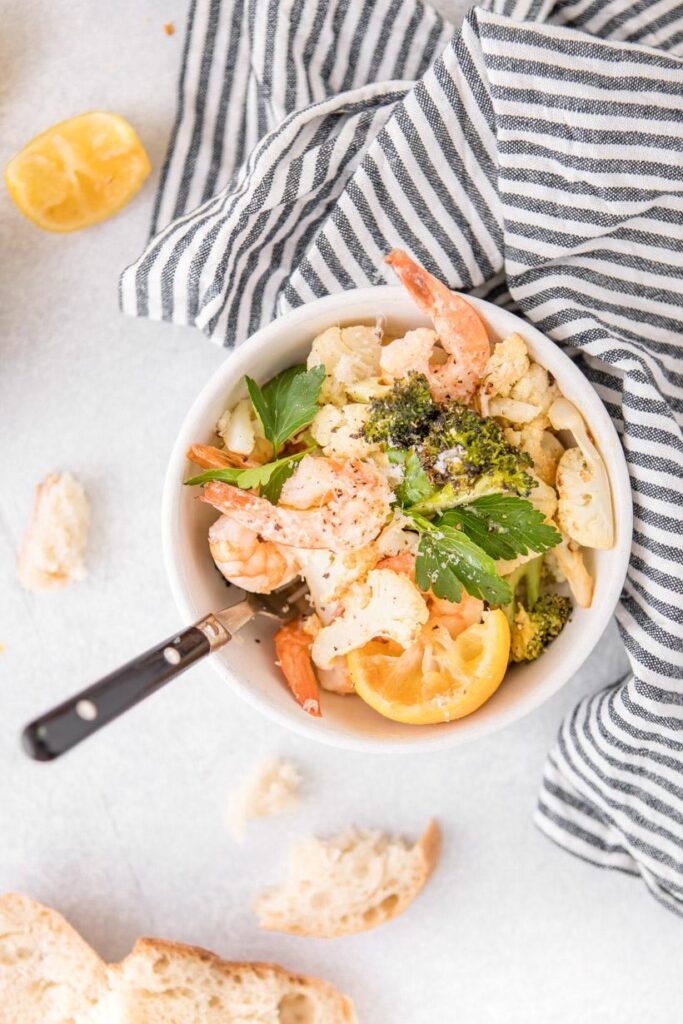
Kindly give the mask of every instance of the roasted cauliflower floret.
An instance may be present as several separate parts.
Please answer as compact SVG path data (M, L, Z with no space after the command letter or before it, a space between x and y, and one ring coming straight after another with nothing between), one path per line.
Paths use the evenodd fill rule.
M341 553L337 553L323 549L308 549L292 548L303 576L309 588L311 602L322 624L330 623L340 609L343 598L347 590L366 576L369 570L375 566L381 556L375 542L355 551Z
M527 371L530 365L526 343L519 334L514 333L495 346L484 369L479 390L479 397L482 414L486 416L491 415L489 401L496 396L508 397L514 385Z
M378 377L369 377L347 386L346 387L347 394L353 402L363 403L367 404L388 394L391 390L392 384L383 383Z
M557 466L556 485L559 497L557 518L562 532L582 546L601 549L612 548L614 541L614 526L609 479L603 460L588 435L583 418L574 405L564 398L559 398L551 406L547 414L554 429L571 431L578 446L564 452Z
M545 483L533 470L530 475L534 478L534 486L527 499L545 516L546 520L551 520L555 515L557 509L558 501L557 495L555 489L551 486Z
M321 390L320 401L341 405L346 401L347 388L369 377L378 377L380 372L379 364L382 332L379 325L372 327L359 325L345 328L331 327L315 338L307 362L307 369L323 364L326 371L326 377Z
M434 353L443 350L437 348L438 336L432 328L416 328L407 332L404 336L393 341L382 348L380 359L380 366L383 379L390 382L400 381L412 371L425 374Z
M545 428L548 424L546 414L549 407L559 394L556 384L550 380L548 372L537 363L531 363L530 367L511 388L508 396L496 396L489 401L489 414L505 419L511 423L520 425L539 420Z
M389 569L373 569L368 574L366 582L356 584L345 593L343 613L318 632L311 649L312 659L316 666L325 669L331 668L335 658L363 646L374 638L392 639L406 649L414 643L429 616L427 605L419 590L407 576Z
M367 458L376 448L366 440L363 434L363 427L369 414L369 405L353 403L341 407L331 404L324 405L317 414L310 427L312 436L322 449L325 456L355 458Z
M251 403L247 398L235 404L237 405L231 410L227 408L220 418L216 427L216 431L223 441L227 450L236 454L247 456L251 454L254 448L256 439L256 424Z
M541 409L535 405L509 397L496 396L489 401L488 410L488 415L505 420L513 424L526 424L537 418Z
M409 528L414 525L413 520L399 513L394 513L394 516L378 536L375 542L378 551L379 559L397 556L401 554L416 554L419 543L419 535Z
M348 670L345 656L340 656L334 659L330 667L326 669L316 668L315 674L322 689L342 695L355 694L355 689ZM312 638L316 637L322 628L322 622L316 613L306 619L303 624L303 631L309 634Z
M545 413L554 400L559 396L559 390L546 369L537 363L531 363L528 370L515 384L510 393L511 397L515 400L531 404L539 408L541 412Z
M543 482L551 486L555 483L556 472L558 463L565 449L559 440L553 433L546 429L547 423L543 416L522 426L518 431L510 427L505 430L505 437L508 442L526 452L532 458L534 471Z
M525 555L520 555L513 559L507 560L499 559L495 561L495 565L497 574L504 577L508 577L512 573L516 572L529 563L538 558L537 552L530 551Z
M587 608L591 606L594 586L594 582L584 563L582 552L570 544L565 536L562 543L547 554L554 556L550 564L552 568L552 561L556 561L561 574L567 581L576 604L580 607Z

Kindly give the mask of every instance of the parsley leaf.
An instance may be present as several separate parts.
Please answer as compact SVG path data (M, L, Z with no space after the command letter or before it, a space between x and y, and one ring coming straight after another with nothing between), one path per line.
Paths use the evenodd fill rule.
M232 467L210 469L186 481L185 485L199 485L215 480L225 482L247 490L260 486L262 496L268 498L273 504L277 502L284 482L294 471L296 465L311 449L307 449L292 455L263 465L243 469Z
M544 515L528 500L514 496L499 494L491 494L445 512L439 519L439 523L448 526L460 526L463 532L492 558L508 560L533 552L540 554L552 548L561 542L561 536L554 527L546 523Z
M402 465L404 469L404 476L402 481L395 490L396 498L399 504L405 508L415 504L428 497L433 491L433 486L424 470L418 457L414 450L391 449L386 453L390 463Z
M203 485L205 483L215 480L239 486L238 482L240 477L246 470L235 467L226 467L207 470L183 482L185 486Z
M280 464L270 474L267 481L261 485L260 495L266 498L273 504L277 504L281 493L282 488L285 482L294 472L301 456L298 454L288 459L279 460Z
M464 588L468 593L493 605L507 605L512 599L511 587L497 574L494 560L462 531L441 521L431 522L418 515L412 517L421 536L416 559L415 579L419 587L425 590L431 588L436 597L458 602Z
M462 587L459 576L453 565L446 561L438 543L427 534L421 537L418 548L415 566L415 580L419 588L424 592L431 588L435 596L457 603L462 598Z
M302 364L285 370L262 387L249 377L245 377L246 386L254 409L261 423L266 438L272 443L274 454L279 452L284 442L313 420L319 408L317 402L325 375L325 366L317 366L307 371Z

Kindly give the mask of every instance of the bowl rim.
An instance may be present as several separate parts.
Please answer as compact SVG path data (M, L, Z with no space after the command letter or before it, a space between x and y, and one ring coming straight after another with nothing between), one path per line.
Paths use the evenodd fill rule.
M602 401L588 379L561 348L532 324L511 312L479 298L467 295L466 299L484 314L491 309L512 319L522 334L543 349L542 365L555 375L555 366L565 380L571 378L582 393L581 411L595 414L600 422L598 442L602 448L609 436L619 454L614 464L608 466L614 507L619 509L619 529L613 555L617 571L613 571L599 608L595 608L595 623L590 630L591 645L581 644L579 658L569 658L564 670L556 672L554 686L533 690L501 711L497 718L463 734L457 730L434 732L429 739L429 727L417 727L423 735L410 740L382 740L352 733L316 731L316 721L293 706L292 714L264 702L256 690L244 686L219 657L209 657L209 663L237 695L272 721L302 736L336 748L372 753L430 752L459 746L498 731L523 718L557 693L585 663L611 619L623 588L631 551L633 520L632 491L625 457L617 431ZM161 506L161 524L163 559L172 595L186 625L197 618L176 552L179 512L177 489L186 461L188 438L206 430L205 410L218 390L227 390L248 372L260 352L268 348L282 328L300 325L329 311L332 323L355 319L352 307L370 302L389 314L392 303L405 307L407 295L401 285L381 285L349 290L317 298L271 321L234 349L228 350L225 358L211 374L183 418L169 458L164 481Z

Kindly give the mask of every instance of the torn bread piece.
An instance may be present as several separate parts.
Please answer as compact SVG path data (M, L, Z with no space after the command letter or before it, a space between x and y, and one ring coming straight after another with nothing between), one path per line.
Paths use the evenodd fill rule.
M206 950L155 939L140 939L125 961L108 967L58 913L24 896L9 894L0 897L0 1024L199 1024L225 1024L230 1021L241 1024L358 1024L352 1004L331 985L318 979L295 974L273 964L226 962Z
M0 1024L68 1024L90 1021L90 1015L106 990L107 982L106 965L69 924L56 912L22 895L10 893L0 897Z
M356 1017L351 1003L326 982L290 973L278 966L258 963L229 963L202 949L153 939L140 939L126 959L110 969L110 1007L118 1016L96 1018L94 1024L130 1024L225 1024L230 1021L246 1024L356 1024Z
M84 558L90 517L89 503L84 488L71 473L51 473L37 488L31 523L22 543L17 565L19 580L26 590L40 591L62 588L72 581L83 579L86 575Z
M354 934L380 925L402 913L421 891L436 865L440 850L440 833L436 822L431 821L421 839L413 846L401 838L388 836L378 831L351 829L326 841L311 837L292 850L287 880L282 886L265 891L255 900L254 908L262 928L299 935L330 938Z
M300 775L293 763L284 759L270 758L257 764L252 774L243 780L232 794L228 811L228 823L231 834L236 841L243 842L245 837L247 825L250 820L280 815L295 811L299 805L298 787L301 781Z

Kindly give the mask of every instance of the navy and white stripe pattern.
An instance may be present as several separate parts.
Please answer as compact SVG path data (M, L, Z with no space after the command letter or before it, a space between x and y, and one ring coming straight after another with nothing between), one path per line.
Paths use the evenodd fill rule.
M473 10L458 34L417 0L193 0L179 88L178 115L154 214L152 241L121 281L122 307L131 314L197 325L221 345L237 344L276 314L319 295L392 279L382 262L387 250L399 245L452 285L514 306L548 336L573 350L610 411L623 441L634 491L635 532L629 572L617 615L634 676L581 703L563 726L547 765L536 817L539 827L564 847L597 864L640 874L660 901L683 914L683 57L683 0L509 0Z

